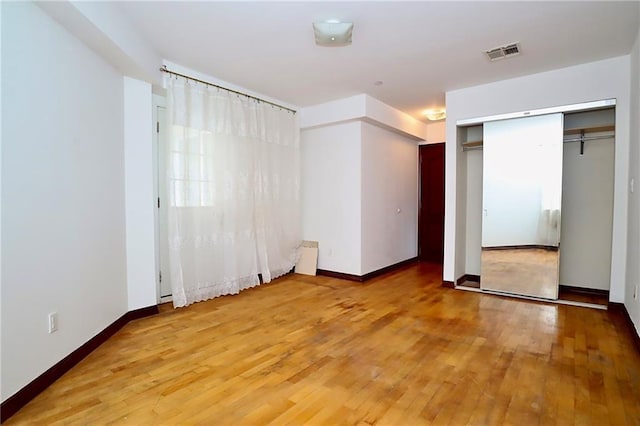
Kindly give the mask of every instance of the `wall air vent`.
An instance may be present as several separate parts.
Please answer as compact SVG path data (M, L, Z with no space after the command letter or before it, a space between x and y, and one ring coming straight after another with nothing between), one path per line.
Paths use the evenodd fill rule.
M486 54L490 61L494 61L514 56L520 54L520 46L518 42L491 49L484 52Z

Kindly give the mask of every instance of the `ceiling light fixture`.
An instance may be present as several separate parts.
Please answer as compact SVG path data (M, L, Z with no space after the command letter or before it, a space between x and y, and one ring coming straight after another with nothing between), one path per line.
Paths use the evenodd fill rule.
M316 44L322 46L346 46L352 44L352 39L353 23L333 21L327 21L323 22L314 22L313 26Z
M433 110L428 110L424 112L425 117L429 120L432 121L437 121L446 118L446 110L444 109L431 109Z

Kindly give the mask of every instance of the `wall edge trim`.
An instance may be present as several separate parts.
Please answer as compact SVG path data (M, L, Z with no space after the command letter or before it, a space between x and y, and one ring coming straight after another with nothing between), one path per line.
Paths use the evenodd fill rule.
M624 303L613 302L609 302L608 307L609 316L619 320L616 324L621 326L626 329L630 339L631 339L636 350L640 353L640 334L636 330L634 324ZM622 321L622 324L618 323Z
M461 285L463 282L468 281L480 283L480 279L481 279L480 275L469 274L465 274L456 280L456 286Z
M318 275L358 282L364 282L372 279L384 274L396 271L406 266L412 265L418 261L418 256L413 257L362 275L358 275L339 272L321 269L317 269L317 275Z
M356 282L363 282L362 276L334 271L321 269L317 269L316 272L317 275L346 280Z
M364 282L369 280L390 272L395 272L395 271L415 263L418 261L418 257L414 255L414 257L404 260L388 266L382 268L368 273L362 276Z
M62 376L70 370L111 337L128 323L134 320L158 314L159 310L157 305L150 306L129 311L124 314L93 337L73 351L0 404L0 423L3 423L15 414L23 407Z
M559 290L568 292L573 293L579 293L600 296L604 296L608 299L610 294L609 290L589 288L585 287L574 286L559 284Z

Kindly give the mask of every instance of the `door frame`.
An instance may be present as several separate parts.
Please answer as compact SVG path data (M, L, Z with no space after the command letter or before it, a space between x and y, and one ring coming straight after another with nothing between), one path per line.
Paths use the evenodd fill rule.
M152 151L153 170L154 176L153 182L154 200L160 200L159 185L159 166L160 144L158 113L158 108L166 108L166 97L157 94L153 94L152 99L152 115L154 130L154 141ZM156 208L154 208L155 249L156 271L156 289L157 303L160 304L173 301L171 296L162 297L160 276L161 272L160 251L160 224L159 209L156 203ZM167 270L164 275L168 274Z

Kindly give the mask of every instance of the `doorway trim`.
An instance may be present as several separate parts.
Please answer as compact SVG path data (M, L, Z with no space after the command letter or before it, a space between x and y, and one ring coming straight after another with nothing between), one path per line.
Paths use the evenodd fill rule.
M423 209L423 190L422 167L422 148L428 146L440 145L442 148L442 168L443 172L442 179L443 190L442 207L442 246L441 250L442 254L442 258L438 263L442 264L444 257L444 212L445 202L444 198L445 184L445 173L446 163L445 158L446 152L445 141L440 142L427 142L418 144L418 220L417 257L419 261L428 261L422 251L422 239L421 237L424 224L422 219Z
M166 98L157 94L153 94L152 103L152 116L154 128L153 159L153 169L154 177L153 181L154 199L156 202L156 208L154 208L155 249L156 271L156 294L158 304L166 303L172 301L171 296L162 297L161 284L160 243L160 222L158 200L160 200L159 185L159 158L160 138L159 129L158 108L166 108Z

